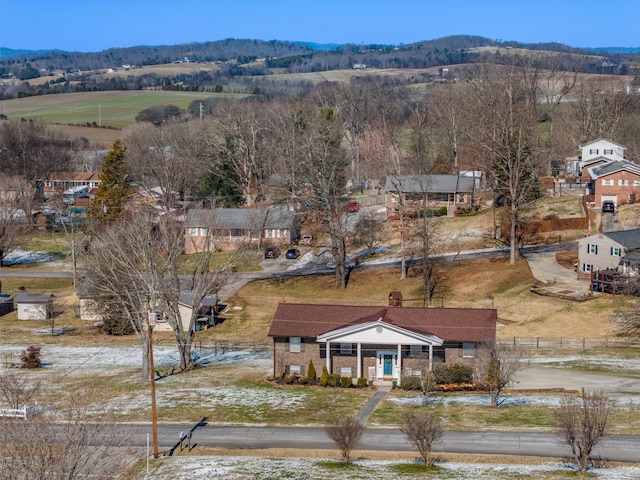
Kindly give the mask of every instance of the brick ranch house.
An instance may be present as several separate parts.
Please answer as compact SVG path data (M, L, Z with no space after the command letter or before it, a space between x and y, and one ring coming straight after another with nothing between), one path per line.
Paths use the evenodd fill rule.
M371 380L401 380L401 376L410 376L426 367L432 368L434 363L473 365L479 345L494 345L496 336L497 309L447 308L424 308L393 306L359 306L292 304L283 302L278 305L268 335L273 338L274 360L274 377L290 374L305 375L310 359L319 373L325 365L328 372L355 378L365 377Z

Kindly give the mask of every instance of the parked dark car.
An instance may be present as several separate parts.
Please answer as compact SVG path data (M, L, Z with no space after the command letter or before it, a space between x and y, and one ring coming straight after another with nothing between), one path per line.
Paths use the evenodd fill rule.
M266 259L273 258L277 258L280 254L280 249L277 247L269 247L265 249L264 258Z
M611 201L604 201L602 205L602 212L605 213L613 213L615 210L615 206L613 202Z
M288 249L285 256L286 256L287 259L296 259L300 256L300 252L298 249L292 248L293 249Z

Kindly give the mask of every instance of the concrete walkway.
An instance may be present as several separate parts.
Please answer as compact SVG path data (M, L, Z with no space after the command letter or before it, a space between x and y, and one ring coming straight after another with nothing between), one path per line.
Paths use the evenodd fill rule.
M390 384L382 384L377 387L377 391L372 395L362 408L358 414L357 418L362 425L365 425L369 417L373 412L378 405L383 399L390 391L392 387Z

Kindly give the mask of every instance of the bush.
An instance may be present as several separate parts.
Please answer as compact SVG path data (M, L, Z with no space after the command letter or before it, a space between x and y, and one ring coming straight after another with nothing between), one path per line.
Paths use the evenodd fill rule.
M327 366L323 367L322 373L320 379L320 386L327 386L329 382L329 375L326 367Z
M286 374L284 378L284 383L287 384L292 384L296 382L296 376L292 374Z
M21 359L22 363L21 367L26 369L30 369L41 368L40 347L31 346L27 348L27 350L23 351Z
M436 384L454 384L471 383L473 380L473 369L469 366L468 366L457 363L449 366L443 365L438 365L433 368L433 373L435 378Z
M352 387L353 384L352 377L341 377L340 380L341 386L344 388L348 388Z
M359 377L357 381L357 387L359 388L363 388L367 386L368 385L368 381L367 378L363 377Z
M335 387L337 387L341 385L341 376L338 374L329 374L328 379L328 386Z
M405 390L421 390L421 381L420 377L402 377L401 382L401 388Z
M316 378L316 372L312 359L310 359L308 367L307 376L308 379L310 383L311 383L315 382Z

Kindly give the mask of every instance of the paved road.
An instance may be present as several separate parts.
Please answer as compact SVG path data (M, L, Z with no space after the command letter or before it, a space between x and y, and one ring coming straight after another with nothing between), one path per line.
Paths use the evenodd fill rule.
M227 426L213 426L202 424L193 428L191 445L247 449L286 448L299 449L336 449L335 445L327 436L323 428L293 427ZM559 444L557 435L550 433L476 432L446 431L442 440L435 443L434 452L482 454L519 455L553 457L557 458L568 456L569 450ZM612 461L635 462L640 461L640 435L615 435L604 439L594 453L604 460ZM367 428L358 446L357 450L390 451L415 451L415 448L398 429L371 429ZM168 451L177 444L181 432L188 434L191 428L177 425L159 425L158 430L160 451ZM149 425L122 425L129 446L144 446L150 429Z

